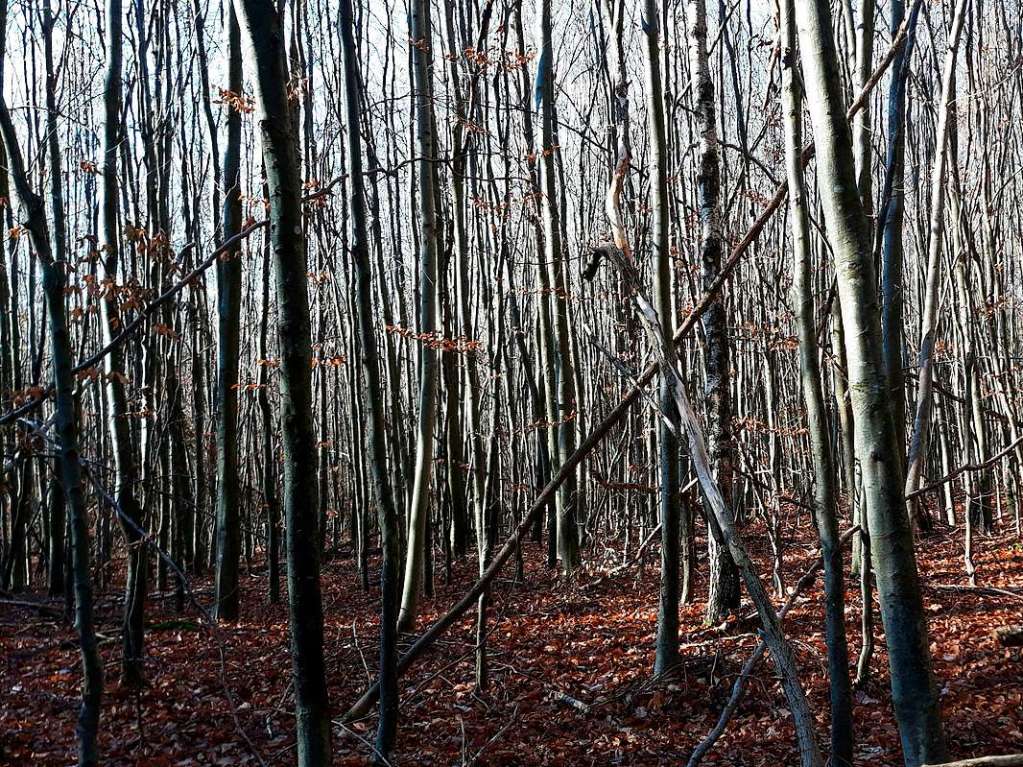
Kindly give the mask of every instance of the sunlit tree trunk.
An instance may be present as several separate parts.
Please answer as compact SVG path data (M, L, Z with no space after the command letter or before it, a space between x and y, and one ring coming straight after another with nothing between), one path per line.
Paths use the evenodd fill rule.
M420 277L419 333L433 335L437 330L438 222L436 207L436 169L432 160L435 151L432 78L433 44L431 10L429 0L415 0L411 17L411 31L418 161L420 233L419 273ZM427 341L419 345L420 362L419 405L415 475L410 515L403 591L398 621L399 630L410 631L415 625L424 565L425 549L429 544L426 531L433 463L439 368L438 353Z
M939 704L931 672L927 626L906 506L900 456L887 393L887 379L882 361L875 271L863 210L855 177L850 130L844 116L830 6L826 0L809 0L795 4L802 64L816 146L820 192L837 274L837 284L845 328L850 390L855 423L856 452L861 466L864 501L870 529L882 614L888 646L893 700L907 764L913 767L923 762L943 762L945 753Z
M815 482L814 513L821 544L825 584L825 618L831 712L831 764L837 767L851 767L853 758L852 705L844 615L844 591L841 549L839 545L834 465L821 376L812 284L812 260L809 223L802 160L802 89L797 69L798 55L793 0L783 0L781 17L782 93L785 134L785 157L789 191L789 209L793 248L793 275L792 298L799 341L800 374L809 433Z
M933 368L943 244L945 222L944 205L946 194L946 167L949 161L948 146L949 117L954 86L956 55L965 20L969 0L957 0L944 63L935 142L935 153L932 170L929 218L927 271L925 279L920 348L918 355L918 371L917 403L909 449L906 482L906 494L916 489L922 475L927 453L933 395Z

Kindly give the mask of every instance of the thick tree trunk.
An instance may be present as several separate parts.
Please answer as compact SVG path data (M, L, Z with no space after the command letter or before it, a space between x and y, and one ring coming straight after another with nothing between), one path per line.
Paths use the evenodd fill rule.
M827 0L797 2L796 12L803 69L816 142L821 197L834 257L845 332L851 398L855 422L856 452L861 466L864 497L889 653L893 698L907 765L915 767L925 760L942 760L945 751L938 700L931 673L929 641L910 527L907 517L900 454L890 409L885 371L882 361L875 272L862 205L856 183L849 126L844 118L830 6Z

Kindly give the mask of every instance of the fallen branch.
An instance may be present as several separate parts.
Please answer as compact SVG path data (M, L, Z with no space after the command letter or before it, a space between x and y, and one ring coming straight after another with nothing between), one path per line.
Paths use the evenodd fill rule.
M1004 626L996 628L991 635L1002 647L1018 647L1023 646L1023 626L1016 625L1014 626Z
M62 618L62 612L47 605L37 602L25 600L9 599L0 599L0 605L8 605L14 607L35 610L47 617L57 620Z
M991 596L1001 596L1019 600L1023 600L1023 594L1017 593L1008 589L989 586L982 586L951 584L925 584L925 587L937 590L950 591L959 591L976 593Z
M563 702L582 713L587 715L590 711L590 706L587 704L561 691L556 691L555 696L558 701Z
M485 750L492 745L517 721L519 711L519 707L517 704L513 711L511 718L494 733L476 752L472 758L465 763L465 767L471 767L479 762L480 758Z

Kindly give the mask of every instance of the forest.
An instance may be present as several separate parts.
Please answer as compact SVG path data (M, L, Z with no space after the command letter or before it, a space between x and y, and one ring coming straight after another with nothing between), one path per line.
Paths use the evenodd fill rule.
M0 765L456 765L1023 766L1023 271L1023 4L1007 0L0 0Z

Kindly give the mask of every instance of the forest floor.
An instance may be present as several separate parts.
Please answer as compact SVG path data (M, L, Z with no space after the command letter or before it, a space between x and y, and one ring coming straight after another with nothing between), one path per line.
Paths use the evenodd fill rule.
M485 693L474 692L473 617L466 617L402 679L402 719L394 765L683 765L693 747L714 725L739 669L756 644L755 622L741 618L713 628L703 624L705 581L698 577L695 600L681 612L683 667L676 678L651 684L657 589L656 549L642 572L637 565L603 579L598 568L585 569L573 585L565 585L543 566L543 546L530 543L525 550L525 585L513 584L513 563L494 592L490 639L491 684ZM286 606L267 604L265 571L256 568L243 578L243 620L214 634L202 626L194 609L176 616L170 594L150 601L146 642L148 686L138 694L118 687L120 601L114 588L97 595L97 613L107 680L99 743L107 765L227 765L259 763L238 728L270 765L294 762ZM1023 623L1023 598L963 588L962 531L940 530L918 542L935 667L951 752L958 756L1023 752L1023 648L1002 648L991 635L995 627ZM0 765L65 765L73 763L80 666L72 628L60 618L9 601L0 606ZM364 689L375 666L378 594L360 590L352 556L338 555L324 566L325 644L332 706L339 717ZM794 765L798 762L785 701L768 660L761 664L734 719L704 765ZM855 694L856 761L863 766L901 764L889 692L884 644L879 635L871 680ZM826 744L828 697L819 578L785 620L819 725L821 742ZM1010 530L975 541L978 584L1023 591L1023 546ZM805 518L786 531L785 579L790 587L815 559L814 530ZM438 575L435 597L425 600L420 628L443 612L470 586L477 565L468 561L456 565L449 585ZM335 735L335 764L365 764L376 721L371 718ZM761 525L754 522L744 532L763 573L769 573L769 547ZM859 595L851 583L847 611L851 659L859 652ZM209 580L198 579L193 587L208 602ZM61 605L34 595L19 595L59 611Z

